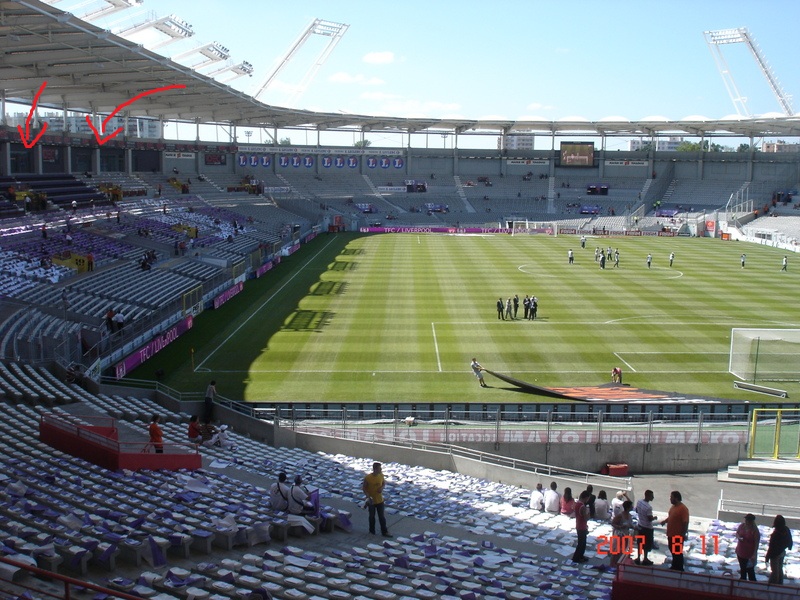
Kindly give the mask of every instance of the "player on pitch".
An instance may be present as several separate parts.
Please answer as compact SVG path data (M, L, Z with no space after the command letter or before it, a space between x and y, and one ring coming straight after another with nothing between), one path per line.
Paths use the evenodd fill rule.
M476 357L472 357L471 368L475 375L478 380L481 387L488 387L485 382L483 372L485 369L478 363Z

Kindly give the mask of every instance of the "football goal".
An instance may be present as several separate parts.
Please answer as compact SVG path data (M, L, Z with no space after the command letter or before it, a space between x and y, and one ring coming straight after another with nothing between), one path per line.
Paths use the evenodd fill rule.
M732 328L731 333L731 340L729 362L729 372L744 381L800 381L800 329L774 329Z

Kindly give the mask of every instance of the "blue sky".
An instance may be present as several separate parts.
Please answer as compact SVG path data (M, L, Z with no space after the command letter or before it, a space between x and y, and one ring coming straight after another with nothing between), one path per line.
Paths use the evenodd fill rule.
M718 118L735 112L702 31L747 26L787 92L800 96L797 60L800 50L794 31L800 19L799 1L684 0L658 1L576 0L572 2L431 0L321 2L314 0L298 2L263 0L146 0L138 10L177 15L193 25L195 37L160 50L170 56L201 42L217 41L230 49L234 60L249 60L257 74L233 85L252 92L306 26L315 18L349 24L349 29L298 102L296 107L327 111L414 116L482 118L488 116L562 118L575 115L593 119L619 115L634 119L656 114L675 119L697 114ZM779 106L744 45L735 43L722 49L739 89L755 115L779 110ZM328 39L314 35L281 78L286 86L297 83ZM280 88L268 90L262 99L275 105L290 96ZM65 8L79 4L65 0L56 5Z
M787 93L795 96L794 107L800 112L800 84L796 27L800 19L800 3L795 0L575 0L571 2L444 0L361 1L187 0L147 0L140 6L96 24L116 30L136 14L176 15L193 25L195 37L158 50L169 57L203 42L217 41L230 49L234 61L246 60L255 66L255 76L230 82L233 87L253 94L281 56L314 18L349 24L349 29L301 97L290 104L291 92L328 40L314 35L282 74L278 83L259 98L266 103L320 111L408 117L543 119L624 117L632 121L657 114L674 120L697 114L714 119L737 113L702 33L706 30L747 27ZM745 45L735 44L721 48L732 75L752 114L779 112L781 108ZM56 6L79 16L100 1L61 0Z

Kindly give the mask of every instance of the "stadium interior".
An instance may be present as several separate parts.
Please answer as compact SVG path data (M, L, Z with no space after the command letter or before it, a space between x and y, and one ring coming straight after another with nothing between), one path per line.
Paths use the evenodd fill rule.
M288 600L366 598L377 600L424 599L627 598L649 586L701 598L722 581L730 597L799 598L800 561L789 554L786 587L743 582L736 597L729 586L738 573L733 538L740 514L757 510L745 502L721 515L692 518L692 551L683 580L665 569L638 567L628 560L616 570L572 562L574 519L529 508L531 481L557 481L564 487L635 491L630 477L569 470L569 465L510 466L497 457L453 459L453 449L427 450L448 460L372 442L341 444L325 437L284 432L274 410L222 398L216 415L231 426L227 446L184 444L186 425L202 398L162 387L133 388L119 380L134 350L155 343L218 301L325 232L493 232L504 234L723 237L797 252L800 235L800 152L754 152L755 139L800 137L796 116L696 122L498 122L392 119L295 111L264 104L45 3L2 1L0 33L5 49L0 61L0 389L6 424L0 460L0 544L0 589L6 598L107 597L207 600L274 597ZM252 144L235 133L249 128L278 135L278 129L384 131L407 141L406 147ZM105 116L137 91L168 83L186 85L186 91L170 90L124 114L122 136L100 144L90 130L69 129L67 112ZM360 481L374 460L384 460L393 539L379 539L365 532ZM669 137L750 139L749 149L741 152L606 150L608 137L636 137L654 141ZM314 516L298 519L268 506L266 489L280 471L299 476L320 494ZM39 103L56 116L34 119L31 130L48 130L30 148L8 113L7 102L26 103L46 80ZM227 126L232 138L226 143L165 139L163 125L170 121ZM417 140L491 134L505 141L498 150L416 147ZM151 452L144 432L153 413L161 414L167 449L163 456ZM505 140L518 134L552 139L552 150L511 150ZM797 504L759 507L763 546L775 512ZM614 534L607 520L590 521L590 543ZM156 136L138 135L131 126L140 120L155 122ZM589 139L590 153L571 154L574 138ZM493 473L479 467L493 459ZM699 547L720 540L714 551Z

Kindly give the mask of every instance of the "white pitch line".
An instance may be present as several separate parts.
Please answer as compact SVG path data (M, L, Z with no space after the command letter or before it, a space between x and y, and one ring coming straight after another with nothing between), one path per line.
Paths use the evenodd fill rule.
M632 372L636 372L636 370L626 361L616 352L614 352L614 355L628 367Z
M298 269L296 273L289 278L283 285L261 304L249 317L215 348L199 363L195 369L196 372L219 350L232 338L236 336L238 332L270 302L278 294L286 287L302 272L306 265ZM314 255L307 260L306 264L310 263L332 243L336 238L334 235L327 244Z
M442 372L442 368L438 344L435 328L435 324L432 322L431 324L432 328L434 345L435 349L438 368L438 372Z
M373 372L384 374L434 374L439 371L425 369L415 370L387 370L381 371L359 370L323 369L316 370L306 369L278 369L274 370L260 369L250 369L246 370L215 370L214 373L240 374L264 373L271 374L279 373L290 374L327 374L336 373L365 374ZM514 371L514 374L530 375L539 374L545 375L550 374L570 375L587 374L600 374L605 377L605 370L591 369L576 369L572 370L554 370L540 371L522 370ZM641 370L636 372L649 375L672 374L723 374L728 373L727 369L708 370L704 369L681 369L677 370ZM464 374L464 369L456 370L440 371L446 374Z

